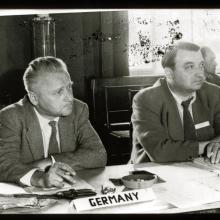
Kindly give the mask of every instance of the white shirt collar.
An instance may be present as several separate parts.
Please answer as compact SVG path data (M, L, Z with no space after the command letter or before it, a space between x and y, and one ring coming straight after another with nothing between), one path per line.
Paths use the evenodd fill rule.
M44 127L45 125L49 125L48 124L51 120L48 119L44 117L40 114L39 113L36 109L37 108L33 107L38 119L41 126ZM57 117L52 120L58 122L59 121L59 117Z
M193 97L193 98L190 104L192 104L196 99L196 92L195 91L188 97L184 98L178 95L171 90L168 83L167 84L168 88L173 96L176 102L181 105L182 102L187 100L192 97Z

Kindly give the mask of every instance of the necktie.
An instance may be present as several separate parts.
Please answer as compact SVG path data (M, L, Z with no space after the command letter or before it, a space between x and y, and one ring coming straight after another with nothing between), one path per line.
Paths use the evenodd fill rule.
M196 132L193 120L190 113L188 109L190 103L192 99L192 98L189 99L181 103L183 107L183 117L184 133L184 140L196 140Z
M49 155L56 153L59 153L59 149L57 140L56 135L57 132L56 127L56 121L50 121L48 124L51 126L52 130L49 142L48 156Z

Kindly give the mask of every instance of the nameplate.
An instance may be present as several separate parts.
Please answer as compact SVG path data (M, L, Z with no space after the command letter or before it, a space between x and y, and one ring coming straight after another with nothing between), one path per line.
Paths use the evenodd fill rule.
M206 121L195 125L195 129L199 129L205 127L210 126L210 125L209 121Z
M135 190L123 192L111 194L94 196L85 198L76 199L71 201L71 207L75 207L76 211L82 211L95 209L113 206L117 206L135 203L147 201L151 201L155 199L156 199L156 197L152 189L148 188L149 189L145 189Z

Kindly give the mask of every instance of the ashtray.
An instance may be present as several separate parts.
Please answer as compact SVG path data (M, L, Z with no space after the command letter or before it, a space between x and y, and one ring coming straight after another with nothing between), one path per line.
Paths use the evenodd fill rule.
M157 180L157 175L141 174L131 174L133 175L129 175L122 177L122 181L125 187L126 186L127 188L136 189L141 189L151 187Z

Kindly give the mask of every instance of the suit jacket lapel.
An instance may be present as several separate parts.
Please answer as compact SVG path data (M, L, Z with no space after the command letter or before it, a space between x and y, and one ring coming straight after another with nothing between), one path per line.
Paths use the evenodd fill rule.
M210 124L211 126L211 124L208 112L204 105L202 103L200 99L199 93L197 93L197 96L195 101L192 105L193 117L194 123L195 125L198 124L205 122L209 122L209 125L204 127L205 128L196 129L197 137L198 140L207 140L208 136L209 138L211 134L212 136L211 129Z
M30 104L28 100L25 106L26 106L26 114L25 119L26 117L26 122L27 128L26 126L27 131L26 135L28 143L29 143L30 151L31 151L34 158L34 160L42 159L44 156L44 151L42 135L40 125L37 117L31 104Z
M197 96L197 97L195 101L192 105L193 117L195 125L196 124L201 123L207 121L209 121L209 118L205 108L204 107L200 101L198 95Z
M165 79L161 80L161 84L163 88L164 92L164 96L166 100L167 105L166 106L167 109L165 111L167 115L167 123L168 129L170 133L169 135L175 140L184 140L184 132L181 120L177 106L176 102L167 85L167 83Z

